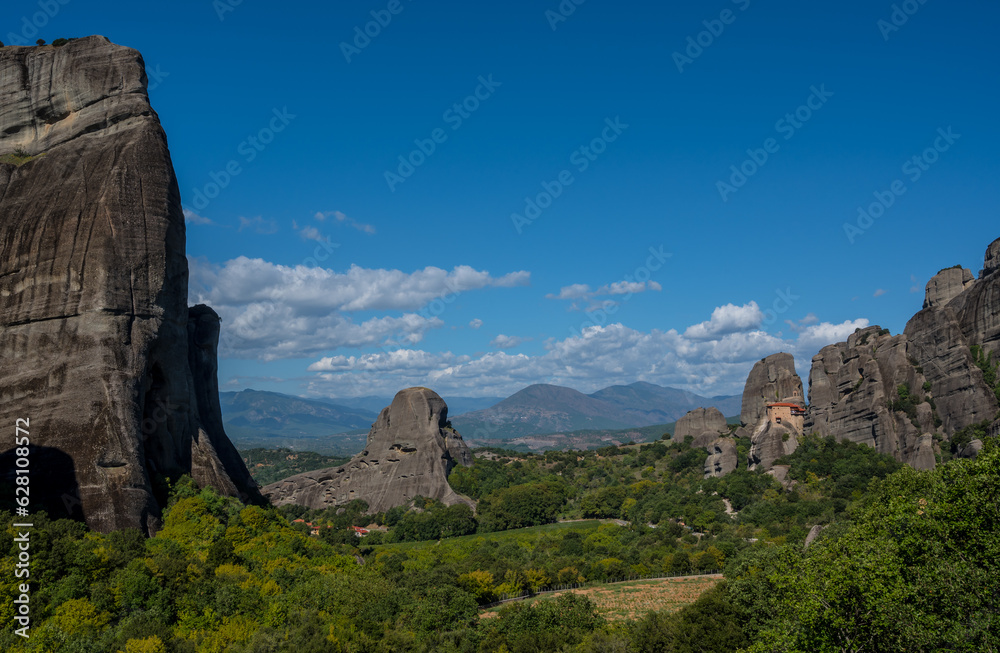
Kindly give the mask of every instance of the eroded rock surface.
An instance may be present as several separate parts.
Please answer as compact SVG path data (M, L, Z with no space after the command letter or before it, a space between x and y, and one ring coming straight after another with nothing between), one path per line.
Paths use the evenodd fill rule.
M734 439L728 438L718 438L706 447L709 454L704 466L704 478L722 477L736 470L739 462L736 443Z
M369 433L365 450L343 466L300 474L266 486L262 493L276 505L294 504L316 509L345 504L358 498L368 502L370 513L382 512L396 506L404 505L417 496L436 499L448 505L471 502L453 491L446 478L454 464L471 465L472 454L459 434L447 427L447 407L443 399L430 389L418 387L400 391L394 398L390 406L382 410Z
M0 422L13 425L17 418L30 418L32 445L32 498L53 516L73 515L102 531L134 527L148 533L157 530L165 497L165 480L189 472L200 485L212 485L223 493L260 499L248 471L222 429L215 376L218 317L206 307L188 310L184 215L164 133L148 101L144 63L139 53L97 36L73 40L63 47L0 47L0 157L9 162L0 164L0 406Z
M752 430L766 414L766 405L794 395L803 396L802 382L795 370L793 355L786 353L777 353L758 361L751 370L744 388L741 415L742 424Z
M942 306L946 305L972 285L975 280L970 270L957 266L949 269L942 270L929 281L925 289L925 299L923 308Z
M770 469L774 462L785 455L789 455L797 449L799 434L795 429L768 421L764 418L760 427L751 438L751 446L749 454L749 470L760 468L766 470Z
M688 435L694 438L692 447L704 447L709 445L723 434L727 433L728 427L726 419L717 408L697 408L687 413L676 422L673 441L682 442Z
M940 271L927 285L923 309L909 320L902 334L893 336L875 326L860 330L843 342L826 347L814 358L810 376L810 404L805 430L865 444L919 469L933 469L939 449L933 434L946 441L959 429L997 418L1000 407L997 388L987 383L973 353L978 346L985 354L1000 355L1000 238L988 246L979 278L959 266Z

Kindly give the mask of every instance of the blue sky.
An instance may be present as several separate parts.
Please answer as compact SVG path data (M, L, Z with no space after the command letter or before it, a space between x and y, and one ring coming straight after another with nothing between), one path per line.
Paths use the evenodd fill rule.
M754 360L777 351L792 351L805 375L812 355L864 324L879 324L897 333L922 305L924 283L939 269L959 263L978 273L985 248L997 235L999 129L997 119L1000 6L983 1L792 3L749 0L682 3L586 2L428 3L414 0L285 4L232 0L156 3L38 0L6 2L0 12L0 41L100 34L142 52L149 71L151 100L165 127L188 219L191 301L211 303L225 320L220 379L223 389L260 388L313 396L387 395L409 385L429 385L443 394L503 396L535 381L568 385L584 391L642 380L713 394L738 393ZM528 197L547 208L526 214ZM880 200L871 219L858 214Z

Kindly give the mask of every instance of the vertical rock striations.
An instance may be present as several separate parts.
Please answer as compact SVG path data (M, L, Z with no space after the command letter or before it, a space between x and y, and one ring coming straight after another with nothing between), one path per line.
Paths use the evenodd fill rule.
M769 417L768 406L777 403L803 403L802 382L795 370L794 357L787 353L777 353L756 362L749 375L744 389L741 415L742 431L750 436L749 468L769 469L775 460L783 456L795 452L800 434L796 427Z
M371 513L382 512L396 506L405 505L416 496L436 499L448 505L471 502L455 493L447 482L447 476L454 465L471 465L474 458L460 435L448 426L446 404L440 396L428 388L417 387L399 391L390 406L382 410L369 433L365 450L341 467L303 473L266 486L262 491L275 505L296 504L316 509L345 504L356 499L367 501Z
M184 218L164 132L147 98L144 65L139 53L96 36L73 40L63 47L8 47L0 49L0 352L0 423L12 425L17 417L31 419L32 470L60 470L32 480L33 499L54 515L73 514L100 531L134 527L149 533L157 528L165 496L164 480L190 472L199 484L213 486L228 494L259 498L251 477L222 429L215 376L218 318L207 306L188 309Z
M779 401L783 398L796 395L802 396L802 382L795 370L794 357L787 353L777 353L760 360L754 366L748 378L743 392L741 420L745 427L754 428L765 415L767 404Z
M993 367L1000 358L1000 238L988 247L980 277L974 278L971 271L957 267L942 270L927 283L923 309L908 322L902 335L890 336L887 330L871 327L857 331L845 342L826 347L814 358L810 378L810 405L805 430L869 445L919 469L933 468L936 456L935 434L947 441L957 430L997 418L1000 407L1000 386L983 371L991 354Z
M672 439L676 442L683 442L687 436L693 437L692 447L700 448L709 445L722 435L728 432L727 420L718 409L712 407L708 408L698 408L688 412L677 421Z

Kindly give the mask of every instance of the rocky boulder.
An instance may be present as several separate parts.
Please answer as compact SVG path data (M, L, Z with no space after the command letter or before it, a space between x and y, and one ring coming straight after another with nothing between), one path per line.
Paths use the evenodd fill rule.
M972 285L975 280L970 270L958 266L942 270L927 283L925 290L925 300L922 308L936 307L946 305Z
M984 265L979 277L981 279L986 277L1000 270L1000 237L989 245L984 258Z
M443 399L430 389L418 387L400 391L394 398L390 406L382 410L369 433L365 450L343 466L300 474L266 486L262 492L274 505L294 504L316 509L345 504L358 498L368 502L368 512L375 513L409 503L416 495L436 499L446 504L472 503L454 492L446 479L455 464L470 465L474 458L460 435L448 426L447 407Z
M52 517L75 516L101 532L132 527L148 533L157 530L166 497L166 480L189 472L200 485L212 485L224 494L261 499L248 471L222 429L215 374L219 319L207 306L188 310L184 219L165 134L148 100L143 60L139 53L96 36L71 41L63 47L7 47L0 49L0 237L4 254L0 259L0 422L13 425L19 417L30 420L33 509L46 509Z
M781 424L776 424L764 419L752 437L749 455L749 470L760 468L766 470L770 469L774 462L785 455L789 455L797 449L799 434L793 429Z
M806 433L817 432L822 436L832 435L840 439L865 444L907 463L916 456L920 434L934 429L934 411L929 403L930 395L923 389L926 379L920 366L910 354L906 335L892 336L877 325L856 331L844 342L825 347L813 358L809 381L810 404L805 425ZM909 388L906 405L900 403L899 386ZM894 403L901 410L893 410Z
M988 352L992 352L996 360L1000 360L1000 239L996 239L988 248L984 258L984 267L977 282L961 295L950 305L958 322L959 327L969 343L978 345Z
M755 428L766 415L766 405L796 395L804 397L802 382L795 370L794 357L787 353L777 353L758 361L751 370L745 385L742 402L741 419L744 426Z
M724 476L736 470L739 464L736 441L731 438L718 438L706 447L709 453L704 466L704 477L707 478Z
M728 427L727 420L717 408L697 408L687 413L677 421L672 439L677 442L683 442L686 437L690 436L694 438L692 447L704 447L709 445L721 435L727 433Z
M924 308L910 319L901 335L893 336L875 326L859 330L844 342L826 347L814 358L809 380L810 405L805 426L807 430L865 444L920 469L931 469L940 451L933 434L946 441L959 429L996 418L1000 409L1000 385L988 381L979 363L992 352L994 357L1000 356L1000 238L989 245L979 279L960 266L940 271L927 285Z

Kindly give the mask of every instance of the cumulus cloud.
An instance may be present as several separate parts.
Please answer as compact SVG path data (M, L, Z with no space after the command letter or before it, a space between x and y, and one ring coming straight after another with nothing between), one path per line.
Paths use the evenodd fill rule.
M806 328L798 335L797 343L799 352L812 352L809 358L816 353L824 346L838 342L844 341L859 328L865 328L869 326L869 320L863 318L844 322L839 324L823 323L813 325Z
M694 326L697 339L675 330L641 332L618 323L590 326L566 338L547 341L544 353L536 355L513 354L503 351L460 357L451 353L435 354L420 350L384 352L356 358L342 357L318 361L311 369L320 373L309 383L309 392L330 396L378 392L391 393L407 385L428 385L441 392L467 392L471 386L482 394L503 396L535 382L570 386L588 392L610 385L643 381L684 388L704 394L739 394L754 362L780 350L794 354L802 375L807 374L811 358L824 346L846 339L855 330L869 325L863 318L836 324L817 322L805 325L795 338L786 338L755 329L723 331L753 322L745 317L754 313L742 306L744 317L735 317L731 308L719 307L724 310L714 313L717 335L702 338L712 320Z
M764 318L764 314L755 301L751 302L742 306L736 306L730 303L714 309L710 320L688 327L684 334L686 338L697 340L709 339L730 334L759 328Z
M360 222L350 217L339 211L332 211L330 212L317 212L314 217L318 221L323 222L329 219L336 224L340 224L354 228L366 234L373 235L376 233L376 228L372 225Z
M473 329L478 329L482 327L484 323L482 319L476 318L469 322L469 327Z
M450 271L430 266L410 273L397 270L363 268L355 265L342 272L317 267L285 266L258 259L239 257L219 266L202 259L190 259L189 302L212 305L224 320L222 354L231 357L271 359L300 357L344 347L363 347L417 344L428 330L442 327L445 323L437 316L441 311L426 308L436 302L443 308L462 293L494 287L511 287L528 285L531 273L520 271L497 277L468 266L457 266ZM362 311L394 311L402 314L373 317L357 323L350 314Z
M278 224L273 220L269 219L265 220L260 215L253 218L247 218L242 216L239 218L240 224L238 231L250 230L257 234L268 235L278 232Z

